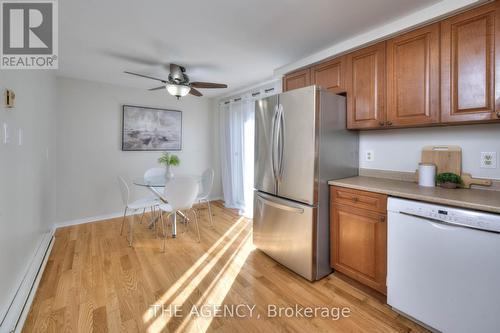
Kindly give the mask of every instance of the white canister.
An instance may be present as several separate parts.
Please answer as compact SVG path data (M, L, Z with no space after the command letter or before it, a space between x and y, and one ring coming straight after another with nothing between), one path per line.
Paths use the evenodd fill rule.
M436 165L431 163L420 163L419 166L419 186L430 187L435 187L436 169Z

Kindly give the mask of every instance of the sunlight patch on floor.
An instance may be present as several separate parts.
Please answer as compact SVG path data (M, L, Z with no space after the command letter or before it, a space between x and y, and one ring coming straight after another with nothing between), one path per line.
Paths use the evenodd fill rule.
M250 232L232 255L230 259L226 262L224 266L214 279L195 305L199 308L205 305L212 306L220 306L230 290L241 269L244 265L250 253L255 249ZM210 326L213 319L213 317L201 317L186 316L181 324L178 328L178 331L183 332L206 332Z
M236 241L245 230L246 226L244 224L245 218L241 217L224 235L220 237L218 241L201 257L197 261L193 266L183 274L169 290L157 300L156 305L182 305L199 285L227 251ZM156 333L162 331L172 318L164 313L156 318L148 328L148 333ZM149 309L143 315L143 321L146 323L154 318L154 312ZM216 250L225 240L229 240L221 249L217 251ZM192 275L201 267L201 271L194 276ZM237 230L234 236L229 236L234 230ZM177 293L179 294L171 301L170 300ZM209 257L216 252L212 259ZM184 289L181 288L185 285Z

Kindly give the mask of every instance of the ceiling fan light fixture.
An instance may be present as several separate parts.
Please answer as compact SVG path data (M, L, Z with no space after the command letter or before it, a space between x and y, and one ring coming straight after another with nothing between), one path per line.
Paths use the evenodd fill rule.
M177 97L178 98L186 96L190 92L191 88L190 86L181 84L172 84L170 83L166 85L166 89L168 92L170 94Z

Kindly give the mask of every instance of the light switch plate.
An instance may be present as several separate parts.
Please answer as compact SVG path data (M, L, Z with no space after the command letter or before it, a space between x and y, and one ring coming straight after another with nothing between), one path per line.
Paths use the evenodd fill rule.
M496 156L496 152L481 152L481 168L496 168L497 161Z
M8 125L7 123L3 123L3 142L4 144L8 144L10 142L10 138L8 130Z
M371 162L375 160L374 151L372 150L369 150L365 151L365 160L369 162Z
M24 132L22 128L19 128L18 131L18 146L23 146L24 142Z

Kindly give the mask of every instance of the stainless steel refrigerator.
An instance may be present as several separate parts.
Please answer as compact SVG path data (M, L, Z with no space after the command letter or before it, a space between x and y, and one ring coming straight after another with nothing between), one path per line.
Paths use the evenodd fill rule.
M316 86L308 86L256 101L255 116L255 140L253 241L256 247L286 267L313 282L331 273L330 263L329 200L328 180L343 178L358 175L358 133L346 130L346 98L320 89Z

